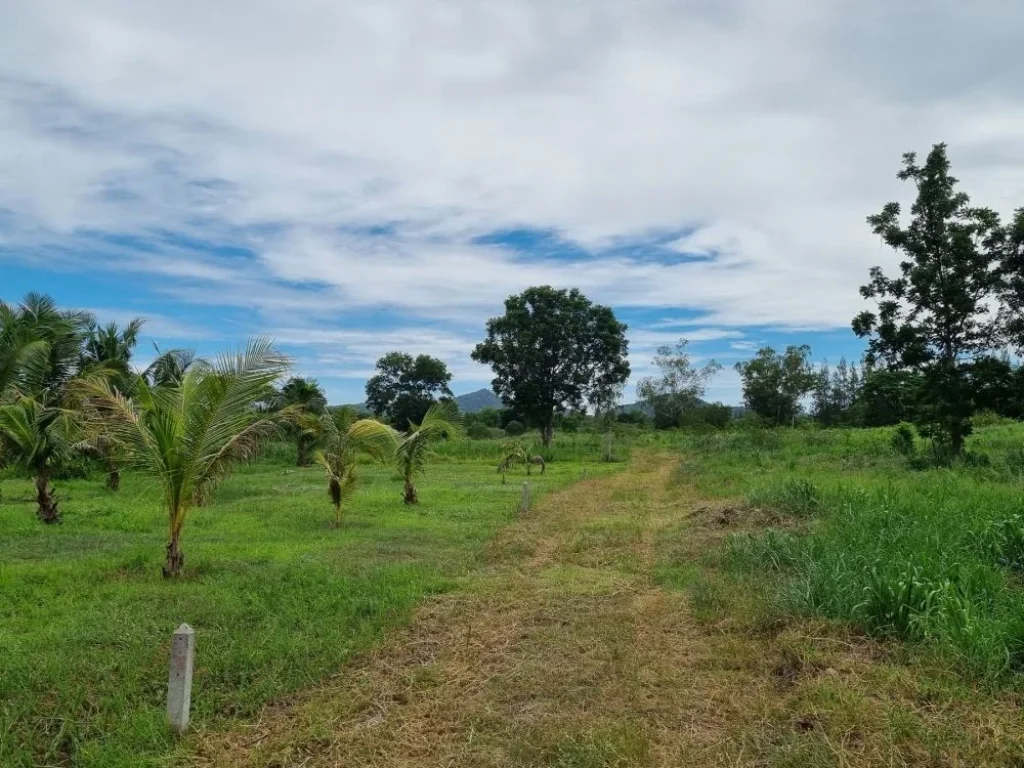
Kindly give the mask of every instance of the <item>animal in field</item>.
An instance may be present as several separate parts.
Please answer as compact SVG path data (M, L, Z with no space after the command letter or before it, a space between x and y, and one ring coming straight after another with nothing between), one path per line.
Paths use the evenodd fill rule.
M546 463L543 457L539 455L534 455L528 459L527 466L527 474L530 475L532 466L540 466L542 476L546 470Z

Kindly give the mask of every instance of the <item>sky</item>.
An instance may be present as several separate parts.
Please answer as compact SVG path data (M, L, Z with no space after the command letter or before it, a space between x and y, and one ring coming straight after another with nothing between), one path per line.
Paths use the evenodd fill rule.
M129 0L14 0L0 5L0 300L16 301L29 289L49 293L64 305L91 309L103 320L149 319L137 359L142 366L160 349L186 345L209 355L267 333L294 359L297 372L319 379L333 403L359 401L376 358L390 350L432 354L448 362L457 394L487 386L492 375L468 356L506 296L536 284L578 288L628 323L633 378L622 396L629 403L658 346L686 337L697 360L716 359L724 366L707 397L738 404L739 378L731 367L763 345L811 344L815 359L859 358L863 345L849 330L870 266L895 267L899 257L880 244L864 221L890 200L909 201L912 191L895 179L902 154L947 141L953 170L976 202L1008 214L1024 202L1024 5L1018 0L628 0L372 0L188 0L147 4Z

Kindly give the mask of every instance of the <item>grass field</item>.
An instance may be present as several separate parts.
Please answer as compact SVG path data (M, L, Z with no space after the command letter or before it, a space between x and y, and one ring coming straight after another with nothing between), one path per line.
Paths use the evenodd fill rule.
M281 445L258 463L242 468L218 489L210 505L192 512L184 533L187 577L179 582L166 582L160 574L167 529L157 490L147 479L128 473L119 493L105 491L101 478L56 483L65 522L60 527L43 527L35 520L32 484L5 475L0 487L0 766L133 766L164 763L177 747L165 728L163 713L170 635L179 622L187 622L197 629L197 664L193 719L199 729L225 719L249 717L269 700L318 681L406 617L423 596L450 589L473 564L485 542L512 518L519 498L522 471L503 485L495 471L499 445L481 442L443 448L420 485L421 505L412 509L401 504L401 483L390 469L366 465L341 529L329 528L332 512L320 470L293 468L294 451ZM621 464L600 462L599 440L565 438L549 454L548 472L530 478L534 500L581 477L615 471Z
M966 460L951 467L931 467L924 444L910 457L892 450L892 430L791 431L710 435L690 438L685 469L687 479L708 495L743 499L741 506L778 513L763 531L731 537L725 552L731 571L762 585L770 575L772 588L766 598L768 608L847 621L872 635L912 641L921 649L940 654L967 676L988 685L1016 685L1024 663L1024 594L1019 577L1024 566L1024 430L1017 424L984 429L971 439Z
M613 463L600 461L609 446L599 435L562 436L547 453L548 473L532 476L536 512L517 520L520 474L503 486L494 470L497 443L470 441L441 445L420 488L420 508L402 506L399 481L390 470L367 466L342 529L330 529L331 510L319 472L290 467L294 454L284 446L230 478L185 529L186 579L174 584L160 578L164 532L156 490L130 474L119 495L103 490L101 479L58 483L66 523L54 530L34 521L30 483L5 477L0 483L0 647L0 751L1 765L404 766L432 765L597 768L636 766L1002 766L1023 764L1024 554L1024 426L1008 423L978 430L966 460L951 467L935 466L920 440L911 456L894 451L891 430L742 430L704 434L642 434L615 438ZM168 737L162 713L170 632L183 620L199 630L194 735L179 743Z

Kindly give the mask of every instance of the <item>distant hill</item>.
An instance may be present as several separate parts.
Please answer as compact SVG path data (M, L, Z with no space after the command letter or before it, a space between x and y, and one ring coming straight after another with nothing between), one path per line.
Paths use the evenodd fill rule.
M490 389L481 389L476 391L458 396L455 399L460 412L465 413L475 413L487 408L500 409L504 407L501 401Z

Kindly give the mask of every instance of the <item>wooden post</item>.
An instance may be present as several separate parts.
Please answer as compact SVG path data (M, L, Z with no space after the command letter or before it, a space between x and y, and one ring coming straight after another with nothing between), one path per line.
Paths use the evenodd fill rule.
M181 736L187 732L189 723L191 692L194 665L195 631L186 623L182 623L173 634L172 639L169 676L168 680L167 719L172 730Z
M530 500L530 494L529 483L524 482L522 486L522 494L520 508L520 514L524 514L529 510Z

